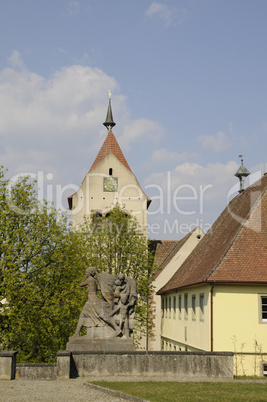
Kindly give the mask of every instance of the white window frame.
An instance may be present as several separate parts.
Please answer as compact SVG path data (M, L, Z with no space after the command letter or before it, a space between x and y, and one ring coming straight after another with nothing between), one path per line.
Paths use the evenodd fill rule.
M260 322L266 324L267 324L267 294L260 294L259 297L259 306ZM263 316L263 315L265 315L264 319Z

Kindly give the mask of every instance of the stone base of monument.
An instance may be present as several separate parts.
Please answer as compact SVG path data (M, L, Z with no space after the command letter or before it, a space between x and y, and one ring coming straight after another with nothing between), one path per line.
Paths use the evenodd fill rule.
M126 377L131 377L152 379L156 377L167 382L170 378L183 381L200 379L198 380L224 379L233 380L233 353L225 352L158 352L135 351L129 352L88 352L74 351L70 353L70 378L86 378L90 380L103 379L103 375L112 379Z
M72 337L69 341L66 346L66 351L77 352L102 352L106 353L111 352L131 352L135 350L134 343L132 338L117 338L119 337L104 339L92 339L85 336L81 336L77 337Z

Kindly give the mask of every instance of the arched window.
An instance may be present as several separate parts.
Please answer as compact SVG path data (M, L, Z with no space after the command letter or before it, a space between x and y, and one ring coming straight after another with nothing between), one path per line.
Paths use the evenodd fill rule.
M129 215L125 213L122 213L121 217L117 216L118 218L119 219L114 218L113 212L112 210L106 214L105 217L105 230L108 231L116 236L119 234L120 236L124 234L122 233L127 232Z
M112 210L105 215L105 219L107 219L107 221L112 214L113 213ZM122 214L126 217L130 216L126 213L124 213Z
M113 169L111 168L109 168L109 176L112 176L113 172Z
M95 223L97 225L103 224L102 223L102 213L98 212L94 212L92 216L92 220L94 224Z

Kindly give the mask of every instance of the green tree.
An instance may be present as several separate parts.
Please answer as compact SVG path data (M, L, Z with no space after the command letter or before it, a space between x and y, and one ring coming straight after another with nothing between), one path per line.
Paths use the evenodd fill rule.
M80 242L80 236L72 232L67 216L55 210L52 206L45 202L38 202L35 189L35 184L25 177L19 179L12 185L6 178L2 167L0 173L0 311L0 345L2 349L19 350L19 361L38 362L46 362L59 350L65 349L69 337L74 331L81 307L86 296L79 288L79 284L84 274L85 267L83 243Z
M87 251L87 262L88 266L95 266L98 272L107 272L111 274L118 274L121 272L137 281L139 298L135 311L135 323L134 338L136 343L139 343L141 336L151 336L152 324L152 314L149 295L150 296L152 288L151 281L153 273L153 255L149 247L149 242L136 218L117 203L108 215L103 218L92 213L92 219L86 221L79 229L83 236Z

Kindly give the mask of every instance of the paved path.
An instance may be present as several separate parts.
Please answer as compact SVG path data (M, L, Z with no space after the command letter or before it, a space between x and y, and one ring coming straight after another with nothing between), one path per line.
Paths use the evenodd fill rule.
M52 380L48 381L34 380L24 380L0 381L0 398L1 402L23 402L41 401L48 402L79 402L87 401L108 402L113 402L125 401L125 399L113 395L109 393L105 393L99 390L93 389L85 385L86 381L85 379L75 379L73 380Z

